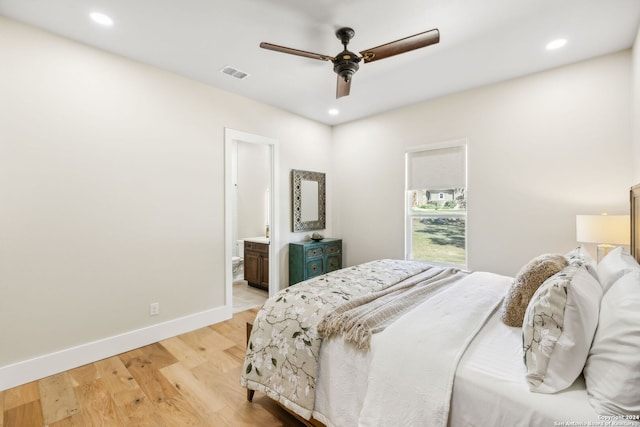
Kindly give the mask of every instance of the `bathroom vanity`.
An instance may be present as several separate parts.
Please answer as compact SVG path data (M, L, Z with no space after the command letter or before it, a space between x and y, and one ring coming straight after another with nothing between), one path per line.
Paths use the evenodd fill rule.
M244 238L244 278L248 283L251 286L268 291L269 285L269 238Z

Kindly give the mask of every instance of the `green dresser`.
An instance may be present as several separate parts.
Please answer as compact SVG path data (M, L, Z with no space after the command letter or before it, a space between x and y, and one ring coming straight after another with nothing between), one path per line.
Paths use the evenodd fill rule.
M308 241L292 243L289 244L289 285L293 285L300 282L322 274L342 268L342 239L326 238L320 241Z

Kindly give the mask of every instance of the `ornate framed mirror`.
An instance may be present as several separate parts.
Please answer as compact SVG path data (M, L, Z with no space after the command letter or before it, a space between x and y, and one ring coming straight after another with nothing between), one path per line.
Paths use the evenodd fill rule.
M326 217L325 212L326 198L325 173L297 170L291 170L291 176L292 220L292 232L326 229Z

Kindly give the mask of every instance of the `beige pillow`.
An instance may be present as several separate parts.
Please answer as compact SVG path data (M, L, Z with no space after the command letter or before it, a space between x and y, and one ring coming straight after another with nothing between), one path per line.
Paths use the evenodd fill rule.
M559 272L568 265L567 259L563 256L559 254L543 254L533 259L520 270L506 296L501 309L501 317L503 322L508 326L521 327L527 307L532 297L536 291L544 281L553 275Z

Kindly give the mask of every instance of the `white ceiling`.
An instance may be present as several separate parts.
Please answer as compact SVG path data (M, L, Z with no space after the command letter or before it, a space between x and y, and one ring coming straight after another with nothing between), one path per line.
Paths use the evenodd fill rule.
M258 0L0 0L0 14L5 16L102 49L188 77L327 124L337 124L467 89L548 69L631 47L640 21L640 0ZM348 49L356 52L434 28L440 29L441 39L439 44L361 66L353 79L350 96L335 100L336 77L331 63L259 49L260 41L333 56L343 49L334 31L341 26L351 26L357 32ZM101 11L115 20L112 27L100 27L87 17L91 11ZM250 73L248 78L239 80L219 72L226 65ZM569 40L564 49L545 51L546 42L559 37ZM340 115L329 116L329 108L339 108Z

